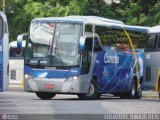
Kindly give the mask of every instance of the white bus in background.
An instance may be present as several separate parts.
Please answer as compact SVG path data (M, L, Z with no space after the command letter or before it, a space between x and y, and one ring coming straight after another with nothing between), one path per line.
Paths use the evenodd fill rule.
M144 66L144 78L143 82L144 90L154 90L158 92L159 96L160 99L160 25L156 26L155 26L149 29L148 33L148 37L145 49Z
M9 62L10 66L9 71L9 75L10 87L21 87L22 81L23 81L24 65L24 49L26 42L27 41L23 41L23 36L26 34L20 34L17 38L18 40L19 38L19 40L11 42L9 45ZM20 48L18 47L21 46Z
M8 73L9 66L8 62L9 64L8 60L9 54L8 56L9 50L9 40L8 27L6 15L2 12L0 10L0 92L1 92L7 89L8 87L9 82Z

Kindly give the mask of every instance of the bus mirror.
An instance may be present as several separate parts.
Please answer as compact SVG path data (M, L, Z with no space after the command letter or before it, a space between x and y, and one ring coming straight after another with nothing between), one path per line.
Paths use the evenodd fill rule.
M80 36L80 42L79 49L80 51L84 51L85 47L85 43L86 37L82 36L81 38Z
M27 40L27 33L24 33L17 36L17 47L18 49L22 49L22 42L23 40Z

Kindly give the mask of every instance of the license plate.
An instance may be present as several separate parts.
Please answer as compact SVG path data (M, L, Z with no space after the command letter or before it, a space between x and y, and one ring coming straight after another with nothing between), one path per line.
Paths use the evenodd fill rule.
M54 89L54 84L48 84L48 83L43 86L47 89Z

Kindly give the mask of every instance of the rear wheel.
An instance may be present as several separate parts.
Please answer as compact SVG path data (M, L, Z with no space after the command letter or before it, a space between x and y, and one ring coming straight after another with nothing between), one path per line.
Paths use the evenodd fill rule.
M140 83L139 86L139 88L136 87L136 90L135 99L140 99L142 96L142 83Z
M56 94L55 93L45 92L36 92L37 97L38 97L43 100L48 100L53 98L53 96L54 98Z
M83 99L88 100L96 99L100 98L101 94L98 93L98 87L97 82L94 78L91 83L89 88L88 93L82 94L78 94L79 99Z
M137 83L134 81L136 80L134 80L131 85L131 88L129 92L122 93L120 96L120 98L124 98L133 99L140 99L142 95L142 85L140 84L139 90L137 87Z

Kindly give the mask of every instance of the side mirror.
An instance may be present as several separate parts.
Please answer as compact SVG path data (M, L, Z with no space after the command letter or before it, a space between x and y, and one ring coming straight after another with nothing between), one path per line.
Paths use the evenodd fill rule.
M85 49L85 43L86 37L82 36L81 38L80 36L80 40L79 44L80 42L79 47L79 51L84 51Z
M26 33L24 33L17 36L17 47L18 49L22 49L22 42L23 40L27 40L27 35L29 34Z

